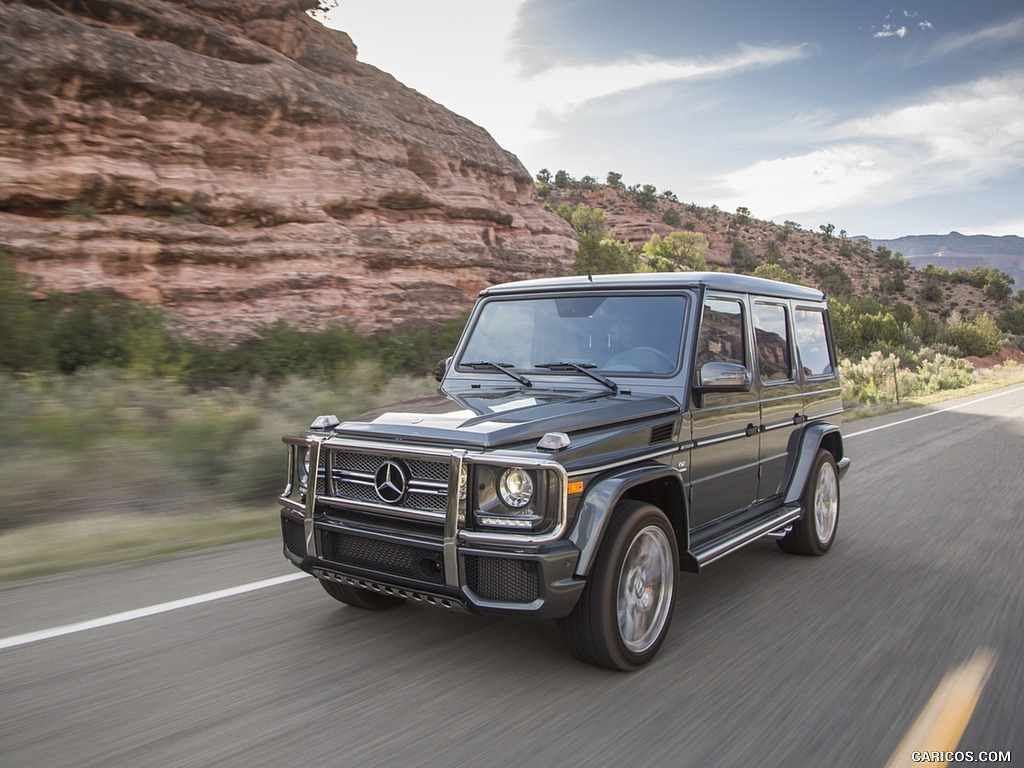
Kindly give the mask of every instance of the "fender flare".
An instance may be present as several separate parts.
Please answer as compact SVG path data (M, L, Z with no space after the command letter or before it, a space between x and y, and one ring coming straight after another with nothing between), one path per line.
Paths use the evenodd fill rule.
M800 443L796 460L788 470L784 504L799 504L819 449L824 444L833 455L839 468L840 475L844 474L849 465L849 459L844 457L843 439L840 428L835 424L820 422L811 424L793 438Z
M685 506L685 488L682 473L674 467L659 464L638 466L613 475L606 476L592 482L579 506L569 540L575 544L580 552L575 572L579 576L586 576L592 567L617 504L630 489L652 481L665 480L672 484L670 494L678 491L679 509L664 509L680 538L680 550L683 551L688 540L688 520Z

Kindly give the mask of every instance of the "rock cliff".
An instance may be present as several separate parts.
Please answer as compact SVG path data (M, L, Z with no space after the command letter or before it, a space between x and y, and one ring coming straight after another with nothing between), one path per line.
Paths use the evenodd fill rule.
M317 327L333 320L354 323L365 331L453 316L468 305L478 290L493 282L563 273L577 245L571 227L538 205L529 174L515 156L500 148L484 130L356 59L356 47L346 34L325 28L306 14L318 0L0 0L0 245L43 290L103 289L159 304L185 318L195 333L242 337L255 325L280 318Z

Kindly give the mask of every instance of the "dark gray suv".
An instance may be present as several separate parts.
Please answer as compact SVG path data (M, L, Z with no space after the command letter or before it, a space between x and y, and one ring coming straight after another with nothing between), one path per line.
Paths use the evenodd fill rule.
M482 292L453 356L438 364L438 393L414 398L342 423L334 416L318 416L307 432L283 438L288 447L288 485L280 498L285 557L317 578L331 597L362 609L383 609L411 600L479 614L516 614L555 619L566 646L586 663L631 670L653 659L669 631L680 570L695 571L755 540L772 536L785 552L822 556L834 543L839 513L839 482L849 464L840 430L842 398L825 296L815 289L717 272L553 278L494 286Z

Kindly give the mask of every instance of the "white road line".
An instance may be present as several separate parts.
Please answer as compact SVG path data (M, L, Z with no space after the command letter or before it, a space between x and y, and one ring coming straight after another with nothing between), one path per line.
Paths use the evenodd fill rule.
M972 400L952 406L932 411L905 419L880 426L863 430L856 432L845 434L844 439L851 438L905 424L917 420L926 418L962 408L987 400L1024 391L1024 387L1018 387L1018 388L1001 392Z
M103 617L0 639L0 650L133 620L234 596L279 585L300 579L309 578L308 574L301 572L276 577L190 597L114 614Z

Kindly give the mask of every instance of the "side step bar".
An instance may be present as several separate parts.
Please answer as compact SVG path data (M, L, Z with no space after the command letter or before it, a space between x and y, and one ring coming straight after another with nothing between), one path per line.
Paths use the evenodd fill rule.
M702 567L730 554L756 540L774 534L781 534L780 530L797 520L802 514L801 505L788 505L772 511L770 514L755 518L737 529L732 529L692 547L684 559L684 569L697 571Z

